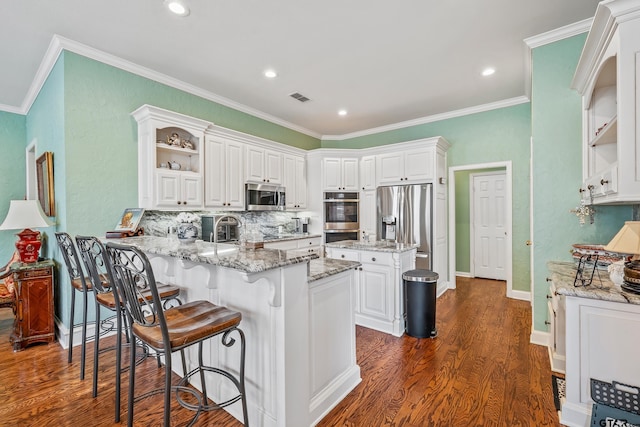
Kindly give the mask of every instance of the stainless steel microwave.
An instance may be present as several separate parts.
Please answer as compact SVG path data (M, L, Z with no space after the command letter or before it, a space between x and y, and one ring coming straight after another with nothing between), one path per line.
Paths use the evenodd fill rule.
M285 210L286 203L285 192L285 188L283 187L271 184L265 184L245 183L245 203L247 211L260 211Z

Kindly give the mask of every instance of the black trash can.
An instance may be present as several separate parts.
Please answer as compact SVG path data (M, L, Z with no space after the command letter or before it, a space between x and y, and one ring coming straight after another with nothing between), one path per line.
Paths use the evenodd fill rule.
M408 335L419 338L432 338L437 335L436 322L436 293L438 274L429 270L417 269L407 271L403 273L404 298L404 308L405 330Z

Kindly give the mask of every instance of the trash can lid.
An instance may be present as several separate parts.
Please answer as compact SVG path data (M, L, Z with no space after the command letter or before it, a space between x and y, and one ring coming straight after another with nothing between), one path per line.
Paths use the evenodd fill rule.
M439 274L435 272L429 270L421 269L417 269L413 270L410 270L403 273L402 278L405 280L419 282L433 282L438 280Z

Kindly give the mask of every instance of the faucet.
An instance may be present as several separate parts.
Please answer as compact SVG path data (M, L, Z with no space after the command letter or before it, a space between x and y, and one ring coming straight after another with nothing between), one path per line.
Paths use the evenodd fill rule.
M237 222L240 227L242 223L242 219L240 216L233 214L226 214L217 218L213 226L213 235L214 243L218 243L218 227L220 223L223 219L230 218L234 218Z

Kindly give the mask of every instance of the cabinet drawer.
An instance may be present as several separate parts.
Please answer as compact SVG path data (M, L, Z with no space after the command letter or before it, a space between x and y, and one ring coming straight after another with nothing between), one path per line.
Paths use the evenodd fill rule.
M388 265L393 265L392 254L387 252L382 252L365 251L361 252L359 261L364 264L372 264L390 266Z
M331 249L328 255L332 258L352 261L360 261L359 253L355 251L336 249Z
M322 238L320 237L315 237L311 238L306 238L297 240L297 247L301 249L304 248L308 248L312 246L320 246L322 242Z

